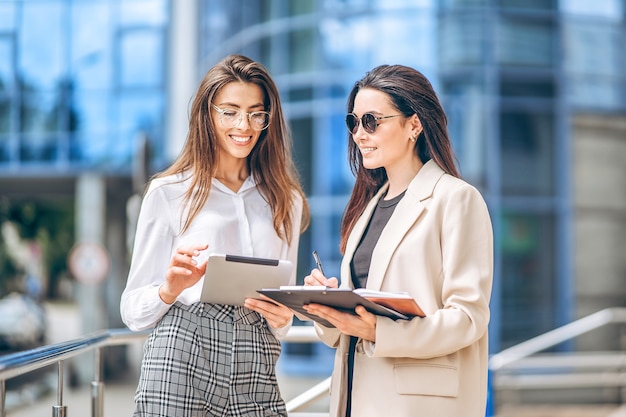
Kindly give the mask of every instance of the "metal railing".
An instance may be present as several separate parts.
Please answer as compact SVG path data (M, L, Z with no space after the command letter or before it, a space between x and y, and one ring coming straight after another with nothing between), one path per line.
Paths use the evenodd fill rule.
M114 329L103 331L78 339L40 347L20 352L0 356L0 417L6 417L6 380L22 375L56 364L58 368L57 395L56 404L52 406L52 417L66 417L68 413L67 407L63 401L64 373L65 361L80 355L93 351L95 363L94 378L91 384L91 417L104 417L104 387L102 368L102 349L109 346L127 345L144 341L149 332L132 332L126 329ZM283 341L294 343L300 343L315 342L319 340L312 326L293 326Z
M58 366L57 404L53 406L53 417L67 417L67 406L63 405L64 361L90 351L95 351L95 366L94 379L91 385L92 417L103 417L104 385L102 378L102 349L108 346L125 345L142 341L147 337L148 332L134 332L124 329L116 329L103 331L80 339L41 347L0 357L0 417L6 417L5 405L6 397L6 380L55 364ZM497 375L504 370L513 368L525 359L525 366L533 366L538 369L570 366L582 368L591 363L595 366L605 366L618 370L617 380L611 380L610 384L626 387L625 353L616 353L588 354L587 361L581 361L579 356L562 356L545 361L540 358L533 360L528 358L537 353L609 324L626 324L626 308L608 308L580 319L493 355L489 361L489 369L496 378L494 385L498 384ZM330 383L329 377L286 403L288 413L298 411L329 394ZM295 343L319 342L313 326L293 326L283 341ZM558 383L570 386L577 381L569 375L567 379ZM594 378L586 378L580 384L589 384ZM607 383L605 378L596 382L600 384Z
M501 394L507 390L519 394L523 390L531 390L562 389L569 390L581 388L617 388L622 403L626 394L626 350L611 351L540 353L546 350L602 327L614 324L626 324L626 307L615 307L601 310L495 354L489 359L489 368L492 375L492 390Z

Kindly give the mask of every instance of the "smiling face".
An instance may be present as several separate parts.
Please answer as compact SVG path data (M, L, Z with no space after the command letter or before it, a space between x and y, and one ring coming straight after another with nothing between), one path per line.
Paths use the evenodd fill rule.
M223 87L216 95L212 104L230 113L237 111L244 113L237 124L231 127L224 126L220 118L220 112L211 106L210 110L213 114L213 123L220 150L220 162L221 168L231 165L241 167L246 165L245 161L257 142L262 132L251 128L247 113L264 111L264 95L261 87L253 83L237 82L231 82Z
M419 120L415 114L408 119L403 116L378 120L376 130L372 133L367 133L360 122L357 131L351 136L361 153L364 167L368 169L385 168L389 177L394 172L414 165L417 157L414 151L415 143L408 139L415 136L418 129ZM363 88L356 95L352 112L360 119L364 113L370 113L378 117L383 117L400 114L399 110L393 105L388 95L375 89Z

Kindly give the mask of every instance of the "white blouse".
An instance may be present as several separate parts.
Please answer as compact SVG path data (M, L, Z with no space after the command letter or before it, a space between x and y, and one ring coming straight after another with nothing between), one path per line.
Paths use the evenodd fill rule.
M165 281L165 275L175 250L182 246L208 243L208 248L197 257L198 264L205 261L209 254L216 253L290 260L294 266L290 284L296 284L297 256L303 203L298 193L294 192L294 207L292 211L292 230L291 245L279 237L274 229L271 208L260 193L252 177L247 178L238 192L234 192L214 178L207 202L184 233L178 233L182 229L183 217L189 206L183 206L184 197L190 183L189 176L177 175L155 179L151 182L143 200L138 220L132 259L127 284L121 298L120 311L123 322L132 330L141 330L153 327L172 305L162 301L158 293L159 288ZM188 305L199 301L204 277L193 286L184 290L176 300ZM288 332L291 323L282 329L271 329L279 338Z

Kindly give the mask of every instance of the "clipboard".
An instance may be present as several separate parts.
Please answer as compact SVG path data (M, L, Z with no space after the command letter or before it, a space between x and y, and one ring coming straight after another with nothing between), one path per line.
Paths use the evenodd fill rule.
M257 291L288 307L298 313L327 327L334 327L331 323L317 316L308 313L303 307L303 305L312 303L326 305L341 311L348 312L352 314L356 314L355 309L358 305L362 305L369 311L374 314L389 317L393 319L409 319L412 317L401 313L394 310L373 302L359 295L352 290L347 288L306 287L302 286L298 287L295 286L290 288L265 288Z
M291 278L294 266L290 260L284 260L220 254L210 254L208 260L200 300L208 303L243 306L245 298L259 298L257 290L262 288L283 286L288 284Z

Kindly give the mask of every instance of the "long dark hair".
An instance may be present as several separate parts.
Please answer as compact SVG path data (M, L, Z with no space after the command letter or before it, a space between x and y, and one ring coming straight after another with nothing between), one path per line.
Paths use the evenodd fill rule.
M181 153L169 168L156 176L160 177L187 172L191 173L191 184L185 196L185 203L189 203L189 209L183 223L181 234L188 228L207 200L211 185L211 181L215 174L219 163L219 147L214 129L210 106L214 98L225 85L236 81L256 84L263 90L265 111L271 112L269 127L261 132L259 139L247 159L248 167L262 194L272 209L274 228L278 235L290 242L292 231L293 192L299 194L303 201L301 232L309 225L310 215L308 205L292 157L292 144L290 132L284 117L278 89L266 68L261 64L241 55L229 55L209 70L202 79L195 95L191 110L188 134Z
M410 67L399 65L381 65L371 70L360 80L356 82L349 95L347 105L347 112L352 113L356 96L361 89L370 89L377 90L388 95L393 106L407 118L416 114L420 121L423 129L418 138L414 150L423 164L432 159L448 174L459 177L455 162L455 158L447 131L447 117L429 80L420 72ZM342 220L340 250L344 252L349 234L368 202L387 181L388 177L384 168L369 169L363 168L361 152L349 133L348 140L348 152L350 167L357 178Z

